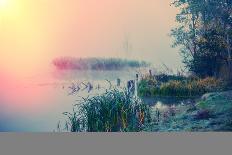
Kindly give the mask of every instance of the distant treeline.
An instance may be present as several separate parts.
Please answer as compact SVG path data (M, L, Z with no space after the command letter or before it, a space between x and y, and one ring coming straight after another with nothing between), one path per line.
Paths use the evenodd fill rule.
M53 64L57 69L62 70L119 70L127 68L133 68L144 67L148 67L150 64L144 61L129 60L125 59L115 58L82 58L64 57L60 57L62 58L57 58L53 60Z

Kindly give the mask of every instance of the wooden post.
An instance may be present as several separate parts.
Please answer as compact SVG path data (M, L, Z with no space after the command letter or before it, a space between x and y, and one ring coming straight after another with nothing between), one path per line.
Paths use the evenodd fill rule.
M127 81L127 90L129 94L130 92L130 81Z
M138 81L139 77L138 73L137 75L136 73L136 81Z
M130 94L134 95L135 91L135 81L133 80L129 80L127 83L127 87L129 94Z
M120 87L121 83L121 81L118 77L117 82L117 86Z
M137 99L138 95L138 84L139 76L140 75L136 74L135 87L134 85L135 89L135 96Z
M152 76L152 70L149 70L149 74L151 78Z

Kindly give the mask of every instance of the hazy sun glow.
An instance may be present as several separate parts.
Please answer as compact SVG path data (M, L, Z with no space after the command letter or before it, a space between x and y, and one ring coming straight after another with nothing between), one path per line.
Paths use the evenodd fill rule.
M7 0L0 0L0 7L5 7L7 4Z
M80 57L119 57L133 59L141 59L153 62L157 64L162 62L169 66L179 65L178 51L170 47L171 40L168 34L174 24L177 11L175 8L170 6L170 0L69 0L0 0L0 115L2 109L6 108L8 113L14 116L16 111L22 113L33 113L33 117L38 108L43 109L43 112L36 112L40 116L38 120L46 117L45 121L57 115L49 111L53 111L62 114L65 106L70 106L75 99L71 98L66 99L67 94L66 90L60 90L56 84L58 82L52 77L53 70L51 62L55 58L63 56ZM133 48L130 52L126 52L123 45L127 36ZM40 86L41 83L52 84L51 86ZM48 112L47 116L42 116Z
M134 59L144 59L155 62L164 61L170 64L177 64L177 60L171 57L177 57L177 53L170 48L170 39L168 34L174 22L176 10L171 7L169 0L146 1L122 0L103 0L99 1L93 0L67 0L63 1L49 0L41 0L37 1L27 0L0 0L0 66L5 70L10 71L16 74L24 75L30 71L44 70L44 68L50 65L50 61L55 57L63 56L96 57L110 57L127 56ZM133 54L126 54L122 46L125 34L129 34L130 41L133 45ZM167 58L166 54L173 55ZM164 13L166 16L159 16Z

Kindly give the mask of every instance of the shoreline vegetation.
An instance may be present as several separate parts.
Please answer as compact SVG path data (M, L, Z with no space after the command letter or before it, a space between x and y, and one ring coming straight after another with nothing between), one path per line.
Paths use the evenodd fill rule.
M53 60L52 64L59 70L122 70L128 68L132 68L149 67L150 65L150 63L143 61L132 60L116 58L83 58L65 57L60 57L62 58L57 58Z
M162 96L164 97L193 98L197 97L193 101L179 104L174 101L172 105L167 105L157 102L155 106L149 106L141 100L139 103L132 97L118 91L111 93L98 96L85 100L86 106L83 119L88 122L91 121L91 124L85 123L87 129L91 127L93 129L87 131L102 131L106 132L121 131L153 131L158 132L187 131L232 131L232 30L232 18L231 14L232 8L232 2L223 0L202 1L200 0L173 0L171 5L180 10L176 15L177 25L172 29L170 36L174 39L172 47L178 47L186 70L189 74L185 76L181 74L175 75L162 74L158 75L151 75L153 74L144 75L138 83L138 97L151 97L156 98ZM103 62L94 61L89 64L93 65L89 69L120 69L124 67L131 67L146 66L145 63L117 60L100 60ZM72 127L79 123L75 120L76 110L72 114L68 114L69 121L67 130L72 131ZM68 66L61 63L60 67ZM134 108L140 105L138 109ZM78 69L78 65L74 67ZM118 123L122 125L114 125Z
M78 104L74 105L72 112L64 112L65 118L66 116L65 124L58 124L57 131L61 132L65 131L72 132L181 132L191 132L222 131L232 131L232 91L224 81L212 77L208 77L203 79L191 76L187 77L179 75L165 75L167 74L153 75L149 74L141 77L138 86L138 97L136 97L126 89L122 88L113 88L102 94L82 99ZM152 96L148 96L155 98L162 96L165 97L181 98L185 94L186 102L183 98L182 103L176 104L173 102L169 104L163 104L158 102L154 105L148 104L141 98L148 94ZM154 93L152 94L148 93L148 91ZM144 83L146 87L144 89Z
M177 75L171 75L161 74L159 75L146 75L142 77L138 84L138 95L141 97L159 97L157 96L164 97L168 97L187 98L198 97L206 93L222 91L229 89L227 84L223 80L212 77L201 78L197 77L189 77Z
M141 100L129 94L127 90L112 89L103 94L83 99L79 104L74 105L72 112L65 112L63 113L67 118L64 125L58 123L57 130L60 132L64 131L73 132L177 132L181 131L184 132L226 131L232 131L232 91L226 91L210 93L207 93L193 102L188 102L176 105L162 105L158 103L154 106L150 106Z

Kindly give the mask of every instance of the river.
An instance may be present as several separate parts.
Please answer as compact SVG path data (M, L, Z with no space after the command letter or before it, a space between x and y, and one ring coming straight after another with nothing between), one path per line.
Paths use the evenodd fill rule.
M61 113L72 110L73 105L77 103L80 97L85 97L101 93L113 86L116 86L117 80L119 77L121 80L121 86L124 86L128 80L135 79L136 70L110 71L73 71L61 71L45 72L16 81L15 80L5 84L5 88L2 91L0 97L0 130L3 131L32 132L51 132L56 130L57 123L65 118ZM91 83L91 89L85 88Z

